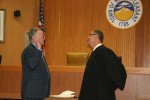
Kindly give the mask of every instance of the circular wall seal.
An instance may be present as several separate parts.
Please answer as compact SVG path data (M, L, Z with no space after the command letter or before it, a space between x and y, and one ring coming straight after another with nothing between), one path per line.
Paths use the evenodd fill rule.
M106 15L108 20L110 24L117 28L124 29L130 28L131 27L137 24L139 21L142 15L143 9L142 4L140 0L110 0L107 5L106 11Z

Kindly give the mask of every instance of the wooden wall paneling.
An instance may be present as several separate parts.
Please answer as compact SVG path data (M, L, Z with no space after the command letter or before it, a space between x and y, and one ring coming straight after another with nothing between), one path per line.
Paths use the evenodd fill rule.
M145 14L146 12L145 16L144 14L145 18L146 27L144 27L145 32L143 33L146 35L146 39L145 39L144 43L146 43L145 48L145 56L144 63L144 67L150 67L150 33L149 35L150 31L150 21L146 19L149 19L150 17L150 10L147 9L149 9L150 1L146 1L148 2L144 1L146 3L144 4L145 6L144 11L146 8L146 10ZM148 21L148 22L147 23L147 21Z
M23 17L23 21L24 25L23 23L24 28L24 32L28 30L33 27L37 27L38 26L39 18L39 9L40 3L39 2L41 1L37 0L25 0L21 1L23 2L23 15L22 13Z
M142 16L144 20L142 21L145 23L140 23L145 27L141 27L141 30L145 30L143 31L139 31L138 35L139 34L144 34L144 41L143 46L144 44L143 53L143 59L140 59L143 61L142 66L145 67L150 67L150 33L149 35L150 31L150 21L148 20L147 20L150 16L150 11L147 9L149 9L150 1L147 1L147 2L144 0L142 0L144 12L143 10L143 16ZM142 38L138 37L137 40L137 41ZM136 45L137 47L138 49L138 44Z
M18 2L13 6L13 1L8 1L10 2L4 1L3 4L3 9L6 9L6 18L5 22L6 20L5 25L5 42L0 44L3 45L2 49L1 53L2 51L2 64L5 64L12 61L12 64L17 63L18 63L18 59L16 63L16 57L17 55L13 55L14 53L16 54L16 50L17 52L16 48L18 47L16 40L19 40L15 38L18 38L18 35L16 33L17 28L16 30L12 30L16 27L17 23L15 19L14 21L14 10L16 7L20 8L20 4L23 4L20 1ZM16 41L16 46L14 46L13 42L14 44ZM19 29L17 30L20 30L20 28L18 27Z
M148 20L147 20L150 16L150 10L147 9L149 9L150 1L148 0L149 1L145 0L142 0L143 8L143 14L141 19L137 25L136 26L136 37L135 48L136 46L135 53L136 53L135 56L136 57L135 62L136 62L135 66L138 67L149 67L150 65L150 45L149 47L150 43L150 34L149 36L150 30L150 21Z
M127 68L127 77L125 89L123 91L117 90L116 92L116 96L117 100L150 100L150 89L149 85L150 79L150 69L146 68ZM80 91L81 83L82 85L82 80L84 69L84 67L80 68L82 67L77 66L75 67L71 66L69 67L65 66L61 66L51 65L50 69L51 75L51 95L59 94L64 91L67 90L73 91L76 92L76 96L78 96ZM19 66L0 66L0 81L1 79L0 86L0 93L15 93L20 94L21 90L21 80L22 74L21 67Z
M55 52L59 50L61 51L63 50L60 39L60 37L59 30L60 32L58 25L59 27L59 10L58 5L61 3L56 3L60 1L58 0L55 1L57 2L51 1L47 1L45 0L44 3L45 10L44 10L45 12L43 13L47 13L45 15L45 20L48 20L46 21L45 21L45 25L47 29L46 30L46 41L45 39L46 45L46 55L47 53L46 58L46 59L51 61L48 61L55 65L55 62L54 62L57 58L61 58L61 54L63 53L57 52L57 53ZM59 48L60 46L60 50ZM46 10L47 9L49 10Z
M150 90L149 85L148 85L150 81L149 76L150 75L135 74L128 74L127 78L126 87L125 85L125 90L123 91L118 90L116 91L117 97L118 100L150 100ZM123 98L124 97L126 98Z
M124 91L117 90L116 92L116 96L117 100L150 100L150 92L149 81L150 83L149 75L135 74L128 74L126 84Z
M118 89L116 91L116 99L119 100L138 100L136 97L137 94L136 93L137 89L136 91L137 88L136 75L129 74L128 73L125 87L126 88L122 91Z
M103 1L95 0L95 2L91 2L91 0L81 0L83 1L77 0L73 1L65 0L66 1L59 0L53 1L55 0L45 0L45 19L47 20L45 24L46 28L47 28L46 33L46 58L48 62L48 64L53 65L66 65L66 53L69 52L86 52L90 53L92 51L91 50L87 45L86 41L89 34L93 29L101 29L104 33L105 37L104 44L110 48L115 51L118 56L122 56L123 62L126 67L134 67L135 65L135 29L134 27L130 29L124 30L122 30L115 28L108 23L105 12L108 1Z
M39 11L39 2L37 2L37 0L3 0L1 5L3 9L6 9L6 14L5 35L5 41L4 43L0 43L0 52L1 52L3 57L2 58L2 64L5 65L20 65L21 63L20 58L22 51L24 48L24 35L25 31L29 29L30 28L34 27L38 25ZM14 17L14 11L16 10L20 10L21 12L21 16L19 17Z
M0 93L20 93L21 91L21 71L15 70L0 70L0 80L1 78L0 87Z
M2 6L2 1L0 1L0 9Z
M52 90L51 94L57 94L57 95L63 92L64 91L68 90L76 92L75 96L76 95L77 96L79 95L80 87L81 86L83 73L73 72L59 72L59 75L58 72L52 71L51 74L52 81L50 82L52 82L51 85L51 92Z
M8 61L6 59L6 54L7 50L4 49L9 48L6 46L6 42L9 41L6 39L10 37L8 36L7 31L10 31L8 30L7 29L7 21L10 21L10 18L7 17L9 16L14 13L11 13L9 9L6 8L10 7L11 10L12 8L12 4L11 6L12 1L9 2L11 3L7 3L6 0L5 0L1 2L3 3L0 5L2 5L2 9L6 9L6 15L5 19L6 17L5 22L5 30L4 37L5 35L4 39L5 37L5 43L0 43L0 47L2 48L0 48L2 56L2 63L1 61L2 64Z
M46 38L46 59L48 62L48 64L55 65L66 65L66 52L86 52L90 53L91 49L87 45L86 40L90 32L94 29L101 29L104 33L105 37L104 44L108 47L115 51L116 55L122 56L123 64L127 67L149 67L150 63L149 64L150 54L150 34L149 36L150 28L150 23L148 19L150 17L150 13L149 9L150 1L148 0L141 0L143 4L143 15L141 19L138 24L133 27L129 29L124 30L118 29L110 25L106 17L106 7L109 0L104 1L94 0L94 2L90 0L44 0L44 16L45 20ZM2 62L3 65L19 65L21 64L20 60L20 56L24 47L24 35L25 31L32 27L37 26L38 22L39 12L39 2L36 0L2 0L0 3L0 8L6 9L6 26L5 39L5 43L0 43L0 51L3 55ZM21 10L21 17L17 18L16 19L13 15L15 9Z
M150 94L150 89L149 84L150 80L149 75L137 75L136 82L137 80L137 98L140 99L144 98L142 99L146 98L144 99L149 98L149 100L150 100L150 96L149 92Z
M7 38L6 36L7 41L5 43L8 45L6 51L7 51L5 56L8 57L4 59L8 62L6 63L9 63L15 65L19 64L20 62L20 55L22 48L20 48L24 46L22 45L23 41L23 35L21 33L23 30L23 16L22 18L23 11L22 13L23 9L23 4L22 0L17 0L13 1L13 0L10 2L11 8L8 7L6 10L8 9L11 12L6 14L10 14L9 15L5 17L10 19L9 20L9 21L6 20L7 23L6 24L8 25L7 30ZM21 16L19 17L15 17L14 15L14 11L16 10L20 10L21 14ZM7 3L9 4L8 1ZM11 52L13 53L10 53Z

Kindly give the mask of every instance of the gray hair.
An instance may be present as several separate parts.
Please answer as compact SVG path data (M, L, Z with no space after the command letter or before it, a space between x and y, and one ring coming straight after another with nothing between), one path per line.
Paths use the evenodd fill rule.
M29 40L31 41L33 36L37 33L38 30L42 30L40 28L36 27L35 27L31 29L27 32L28 37L29 35Z

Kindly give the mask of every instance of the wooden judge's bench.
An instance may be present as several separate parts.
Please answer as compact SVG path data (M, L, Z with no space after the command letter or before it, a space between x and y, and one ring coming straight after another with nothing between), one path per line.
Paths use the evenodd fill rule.
M76 92L75 95L78 97L82 81L83 74L85 67L83 66L71 66L49 65L49 67L51 74L51 95L57 95L63 92L64 91L68 90ZM127 79L125 88L123 91L117 90L116 93L116 99L119 100L150 100L150 85L149 87L150 81L150 68L126 68L127 74ZM21 89L21 82L22 70L21 66L20 66L1 65L0 66L0 99L21 99L20 93ZM47 100L77 100L77 98L61 98L62 99L56 98L50 98L52 97L45 99Z

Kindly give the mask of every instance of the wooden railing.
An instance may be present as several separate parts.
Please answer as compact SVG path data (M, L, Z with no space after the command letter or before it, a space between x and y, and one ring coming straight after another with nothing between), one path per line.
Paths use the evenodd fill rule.
M117 90L116 92L116 96L117 100L150 100L150 89L149 85L150 81L150 69L148 68L126 68L127 74L127 78L126 85L124 91ZM80 88L82 81L83 74L85 67L83 66L66 66L54 65L50 65L49 67L51 74L51 94L59 94L62 92L66 90L70 90L76 92L76 96L80 95L79 94ZM22 70L21 66L16 66L0 65L0 93L16 93L20 95L21 87L21 82Z

